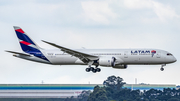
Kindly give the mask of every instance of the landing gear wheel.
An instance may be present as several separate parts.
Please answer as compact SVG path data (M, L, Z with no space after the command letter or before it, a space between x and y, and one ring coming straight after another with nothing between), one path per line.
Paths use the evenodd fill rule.
M164 68L160 68L161 71L164 71Z
M95 69L91 72L96 73L97 71L97 69Z
M98 73L99 72L102 70L99 68L96 69Z
M164 68L162 67L166 66L166 64L162 64L160 70L163 71L164 71Z
M90 72L90 68L86 68L86 72Z
M95 69L92 67L90 67L90 71L93 71Z

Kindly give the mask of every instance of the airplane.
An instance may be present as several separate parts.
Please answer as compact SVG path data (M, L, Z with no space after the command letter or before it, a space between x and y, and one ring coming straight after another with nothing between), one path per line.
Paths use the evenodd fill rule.
M107 67L111 67L117 69L125 69L130 65L161 65L161 66L160 70L163 71L164 69L163 67L167 64L173 63L177 61L175 57L170 53L166 51L158 49L72 49L61 46L47 41L41 40L44 42L57 48L59 49L55 50L47 50L40 47L19 27L18 26L14 26L15 31L21 47L22 49L25 53L16 52L12 51L5 51L8 52L13 53L13 56L27 60L42 63L54 65L88 65L88 68L84 69L88 72L92 71L94 73L99 72L102 70L97 66Z

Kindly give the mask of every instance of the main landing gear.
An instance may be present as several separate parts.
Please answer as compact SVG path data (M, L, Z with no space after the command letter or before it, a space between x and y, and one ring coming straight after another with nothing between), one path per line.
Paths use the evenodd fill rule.
M100 72L102 70L100 68L96 68L99 66L97 66L94 68L90 66L88 67L90 68L86 68L86 72L88 72L92 71L93 73Z
M166 64L162 64L160 70L163 71L164 71L164 68L162 67L166 66Z

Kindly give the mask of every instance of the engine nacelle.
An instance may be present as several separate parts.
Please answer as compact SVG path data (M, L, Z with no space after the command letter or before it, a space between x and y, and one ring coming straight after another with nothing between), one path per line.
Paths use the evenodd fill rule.
M106 57L104 58L100 58L99 61L99 65L102 66L110 67L114 67L115 65L116 58L114 57L109 58L111 57Z
M129 66L125 65L116 65L112 68L119 69L125 69Z

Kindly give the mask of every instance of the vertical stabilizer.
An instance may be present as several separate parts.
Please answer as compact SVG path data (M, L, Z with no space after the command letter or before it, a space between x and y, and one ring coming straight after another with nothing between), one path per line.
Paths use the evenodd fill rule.
M19 40L20 45L23 51L27 53L35 56L36 57L40 58L44 60L49 61L43 54L40 50L40 49L37 45L20 27L14 26L15 31L17 36Z
M14 26L15 31L17 36L19 40L19 42L23 51L27 53L32 52L39 52L39 48L31 38L23 31L20 27Z

